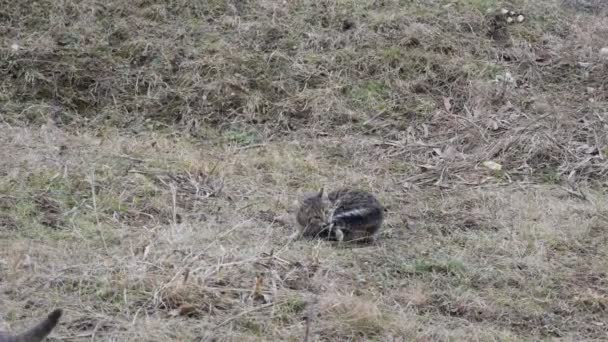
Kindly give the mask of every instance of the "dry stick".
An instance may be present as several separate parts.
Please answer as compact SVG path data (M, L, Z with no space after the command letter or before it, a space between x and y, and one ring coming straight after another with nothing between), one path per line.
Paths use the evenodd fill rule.
M146 162L146 160L129 156L127 155L122 155L114 154L110 156L113 157L121 158L137 162L141 163Z
M177 223L177 189L174 183L170 183L170 189L172 197L172 216L173 226L175 227Z
M312 319L312 304L309 308L309 310L306 317L305 318L305 333L304 337L303 342L308 342L309 340L311 323Z
M93 208L96 221L96 225L97 231L101 238L106 254L109 255L109 253L106 241L102 231L101 232L100 225L99 216L97 206L95 190L95 170L93 169L89 178L89 182L91 187L92 196Z
M246 150L258 148L265 147L268 145L266 143L262 143L260 144L253 144L242 146L239 147L235 149L235 153Z
M367 120L363 123L363 126L367 125L373 121L378 118L385 113L386 113L387 110L385 109L380 111L377 114Z
M312 322L313 314L314 314L313 309L314 306L317 302L317 297L312 297L314 298L310 301L307 314L305 318L305 325L306 323L305 330L305 334L303 342L308 342L310 335L310 330Z
M222 327L223 326L229 323L238 318L250 313L278 304L279 303L269 303L247 310L243 311L235 316L231 317L217 325L216 328Z
M451 113L452 116L466 121L478 130L481 137L484 141L484 142L488 143L489 142L484 132L484 129L476 123L469 119L469 118L459 115ZM467 109L465 105L465 111L466 109L467 113L469 112L468 107Z
M305 319L306 325L305 330L305 334L303 342L308 342L309 340L310 328L311 322L311 318L307 316Z
M589 201L589 200L585 194L579 189L578 190L577 188L578 192L572 189L568 189L567 187L561 186L559 187L574 197L584 201Z
M529 122L526 126L515 129L515 132L513 132L505 145L500 148L505 151L509 146L513 144L517 141L521 139L521 134L533 125L538 122L542 120L553 113L549 113L540 116ZM499 151L498 150L494 151L499 144L495 144L493 148L488 151L485 156L485 159L490 159L494 157Z

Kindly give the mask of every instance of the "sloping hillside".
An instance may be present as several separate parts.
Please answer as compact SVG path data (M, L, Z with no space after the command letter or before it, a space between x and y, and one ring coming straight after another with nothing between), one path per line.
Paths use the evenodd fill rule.
M602 340L608 333L608 199L605 194L608 183L608 52L608 4L599 0L344 1L340 0L248 1L223 0L201 1L54 1L4 1L0 10L0 316L14 332L26 327L57 306L66 312L52 336L61 341L303 341L339 341L535 340L558 337L567 340ZM320 187L356 186L375 192L387 208L385 225L377 244L366 246L339 245L318 241L287 241L293 227L294 200Z

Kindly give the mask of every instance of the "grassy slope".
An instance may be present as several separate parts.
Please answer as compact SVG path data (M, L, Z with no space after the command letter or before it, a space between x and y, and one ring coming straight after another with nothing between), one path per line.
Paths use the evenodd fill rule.
M524 13L526 20L501 32L483 15L494 1L379 1L199 2L110 1L105 4L86 2L17 2L0 8L1 49L0 210L0 298L3 318L17 331L54 306L65 307L66 315L55 334L73 340L191 340L202 337L223 340L302 340L309 315L311 340L512 340L555 337L592 340L607 336L608 201L603 194L607 172L607 65L598 54L608 27L603 2L514 1L509 7ZM374 191L388 207L387 221L379 244L363 248L339 247L318 241L287 242L292 226L293 200L323 184L332 188L351 184ZM503 165L502 171L485 170L479 163L491 159ZM568 192L561 184L569 178Z

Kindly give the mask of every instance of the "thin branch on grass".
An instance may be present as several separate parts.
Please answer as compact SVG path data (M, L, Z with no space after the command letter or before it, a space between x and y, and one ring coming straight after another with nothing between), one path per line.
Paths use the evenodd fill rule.
M172 197L172 221L174 228L177 224L177 189L173 181L170 185L170 190Z
M271 303L273 302L255 307L248 310L246 310L238 314L227 319L216 326L216 328L219 328L226 325L234 320L253 312L261 310L272 306L280 303Z
M252 149L261 148L267 146L267 144L266 143L262 143L260 144L253 144L242 146L239 147L235 149L235 153L238 152L247 150Z
M314 307L318 301L316 297L314 299L309 302L308 310L305 319L305 335L303 341L304 342L308 342L309 340L311 327L314 314Z
M92 197L93 207L96 224L96 228L99 235L103 244L104 249L107 255L109 255L109 252L105 238L100 226L99 214L97 204L95 186L95 170L93 169L90 174L88 179L90 184Z
M365 126L367 125L387 112L387 109L385 109L378 112L378 113L364 122L363 121L363 126Z

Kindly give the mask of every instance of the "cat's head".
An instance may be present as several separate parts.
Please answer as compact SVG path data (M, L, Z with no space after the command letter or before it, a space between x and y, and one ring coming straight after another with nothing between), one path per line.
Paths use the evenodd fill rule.
M331 202L330 202L326 193L322 187L318 192L303 198L300 202L300 207L297 215L298 223L304 227L316 230L323 228L328 224L328 219Z

